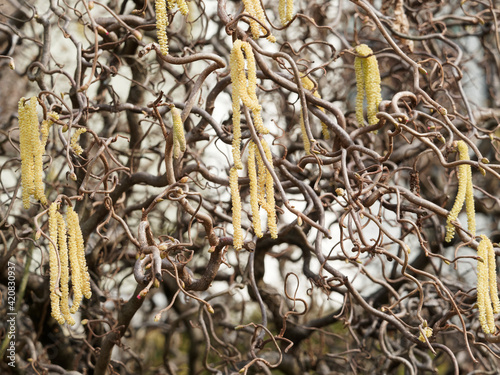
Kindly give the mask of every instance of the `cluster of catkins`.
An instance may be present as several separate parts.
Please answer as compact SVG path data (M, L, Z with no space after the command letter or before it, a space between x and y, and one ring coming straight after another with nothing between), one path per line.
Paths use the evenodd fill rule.
M65 221L62 215L58 210L58 204L55 202L49 206L49 234L50 238L49 251L50 279L50 293L52 317L62 324L66 322L71 325L75 324L75 319L70 315L76 313L84 296L89 300L91 296L90 277L87 268L85 257L84 243L79 223L78 214L74 211L72 207L68 207ZM73 305L69 308L69 274L71 266L71 278L73 293Z
M18 108L20 135L21 168L22 184L22 196L24 208L27 209L30 207L30 197L32 196L43 204L47 204L47 199L44 192L43 175L43 156L49 133L49 128L58 117L57 113L50 113L48 119L43 121L40 128L37 115L37 98L33 97L28 100L23 98L19 101Z
M270 168L273 169L273 164L271 151L266 141L261 135L268 134L269 130L264 126L261 114L261 108L256 95L256 66L253 51L249 44L240 40L236 40L233 45L230 58L231 78L233 89L232 93L233 113L233 156L234 166L230 171L230 188L232 197L234 238L233 246L237 249L241 249L243 244L243 232L241 226L241 201L238 184L238 170L243 169L243 164L241 160L241 122L240 101L252 111L253 125L259 137L259 146L251 140L248 147L249 151L247 164L250 183L250 202L252 210L252 221L255 234L259 237L263 236L260 220L260 207L267 211L268 227L272 238L277 238L277 229L273 178L263 159L265 158ZM245 74L245 55L246 59L247 72Z
M58 203L52 203L49 208L49 238L50 293L52 316L61 324L67 322L71 325L75 323L71 313L76 313L83 297L90 298L91 294L90 285L90 279L87 269L84 252L84 242L80 228L78 214L69 206L66 221L58 211ZM48 119L39 124L37 113L37 98L33 97L28 100L23 98L19 101L18 109L20 136L21 172L23 206L27 209L30 207L30 197L32 196L44 205L48 204L43 181L43 164L42 159L48 139L50 126L60 118L56 113L48 113ZM70 146L75 154L79 155L84 151L77 142L80 135L85 132L86 128L78 128L70 139ZM69 277L70 265L71 261L71 277L73 288L73 305L69 309ZM38 238L41 233L36 233Z
M478 254L477 275L478 279L477 284L477 303L479 311L479 320L483 330L486 333L494 334L496 330L493 313L500 313L500 303L498 295L496 269L496 258L492 244L489 238L485 235L481 235L481 240L478 247ZM476 225L471 166L465 163L458 166L458 190L454 204L447 218L446 235L445 239L448 243L453 239L455 232L455 226L454 222L458 221L458 216L465 202L468 225L468 230L473 238L476 234ZM459 155L459 160L464 161L470 160L468 152L468 145L461 140L456 143Z
M168 21L167 9L173 9L177 5L181 14L185 16L189 13L189 9L187 4L186 4L185 0L172 0L168 1L168 7L166 0L155 0L156 20L157 35L159 46L160 44L160 50L163 55L168 55L168 37L166 31L169 24Z

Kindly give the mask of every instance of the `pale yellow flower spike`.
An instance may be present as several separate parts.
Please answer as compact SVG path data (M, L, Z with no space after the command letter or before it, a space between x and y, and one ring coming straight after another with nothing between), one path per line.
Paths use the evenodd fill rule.
M168 20L166 6L166 0L155 0L156 22L157 34L158 42L160 46L160 50L163 55L168 55L168 39L166 31L168 24ZM173 3L172 1L168 4Z
M307 135L305 125L302 108L300 111L300 125L303 143L304 149L307 155L310 155L310 141Z
M177 158L180 156L180 153L186 151L186 143L183 124L179 111L176 107L172 105L171 110L173 124L174 140L174 157Z
M261 238L263 234L262 232L259 208L258 195L257 175L255 155L257 147L253 141L250 141L249 148L247 167L248 167L248 175L250 182L250 201L252 212L252 217L254 232L257 237Z
M238 59L242 62L238 65L239 71L238 73L240 82L239 88L240 96L244 104L248 106L252 111L260 107L256 94L257 83L255 58L253 52L253 50L249 43L238 40L234 42L236 47L238 48L236 52L238 55ZM245 58L243 55L243 51L245 52L248 78L246 78L245 71Z
M230 173L229 182L232 200L232 209L233 229L234 233L233 238L233 247L237 250L241 250L243 243L243 234L241 226L241 200L238 185L238 170L234 167L230 169Z
M37 104L36 97L32 97L28 102L25 98L21 98L18 104L19 123L20 133L21 174L22 184L22 195L23 205L26 210L30 207L30 196L34 194L35 188L34 180L35 176L34 167L34 154L32 138L33 128L38 128L38 121L36 113L36 106Z
M480 259L477 264L477 303L479 311L479 321L483 330L486 334L491 333L487 319L487 315L486 306L489 305L491 306L491 301L488 288L489 288L488 281L488 255L487 242L483 240L479 243L478 248L478 252L477 254Z
M255 59L252 48L249 43L236 40L233 45L232 56L231 57L235 63L231 67L231 77L233 85L233 90L237 88L239 97L242 101L252 112L254 124L257 131L262 134L268 134L269 130L264 127L261 115L261 107L258 101L256 90L257 86L256 67ZM246 77L245 70L245 58L243 54L243 50L245 52L248 78Z
M82 271L80 267L80 263L78 257L79 247L77 241L77 236L76 232L79 225L78 216L72 207L68 207L67 214L68 238L68 244L69 256L71 267L71 277L73 289L73 304L70 311L73 315L77 311L83 298L82 287Z
M496 264L496 257L493 245L489 239L485 235L482 240L487 240L488 250L488 267L489 287L490 295L494 314L500 313L500 301L498 296L498 292Z
M452 222L456 221L465 201L467 195L467 204L466 208L468 217L469 231L475 235L475 221L474 204L472 188L472 182L470 165L466 164L461 164L458 168L458 189L456 199L447 219L446 234L445 241L450 242L453 238L456 230ZM457 146L459 153L459 160L469 160L468 148L464 141L458 141Z
M262 134L266 134L270 131L264 127L261 115L261 107L258 102L256 94L256 66L252 48L248 43L240 40L236 40L233 45L230 57L231 79L233 87L232 94L233 126L233 136L232 149L234 165L238 169L242 169L243 165L241 161L240 142L241 144L241 126L240 99L252 112L255 127L258 132ZM245 60L242 49L247 57L248 75L248 81L245 72Z
M290 22L293 17L293 0L280 0L279 3L279 12L280 20L283 26L285 26Z
M81 270L82 280L82 290L83 294L86 299L90 299L92 294L91 291L90 281L90 277L86 263L85 254L85 247L83 238L77 214L76 217L76 222L77 224L75 228L76 235L76 239L78 252L77 252L80 270Z
M40 129L40 133L42 137L41 139L41 143L44 150L46 150L45 149L49 134L49 131L50 127L54 124L53 119L57 121L59 119L59 115L58 114L54 112L50 112L48 115L48 119L42 121L42 124Z
M365 93L364 77L363 72L362 59L357 57L356 56L354 65L355 69L356 77L356 86L357 90L356 103L355 111L356 109L356 119L360 126L364 126L363 105Z
M75 324L74 320L70 313L69 304L69 263L68 258L67 235L66 224L62 215L57 211L58 236L59 256L60 257L61 271L60 284L62 296L61 295L60 307L62 314L67 323L71 325Z
M34 162L34 198L40 201L43 205L47 205L47 199L45 195L43 179L43 161L44 147L43 147L39 137L40 136L38 119L36 113L36 105L33 115L31 131L31 138L33 154ZM32 103L34 101L37 99L31 99Z
M271 236L271 238L276 239L278 236L278 230L276 220L275 198L274 193L274 181L270 172L266 168L266 204L264 207L268 214L268 226ZM266 158L271 166L273 166L272 156L271 151L266 141L262 137L261 143L265 153Z
M264 126L261 114L261 106L259 103L256 92L257 87L256 66L255 58L250 44L246 42L242 42L241 48L242 48L246 55L248 80L246 85L240 86L240 90L242 101L251 109L255 128L260 134L268 134L269 130ZM245 78L244 69L241 73L242 77ZM242 90L246 86L246 96Z
M301 78L303 88L310 91L314 90L314 84L312 80L307 76L305 76ZM330 138L330 133L328 127L325 123L321 122L322 129L322 133L325 140L329 140ZM319 93L317 89L313 91L313 95L319 99L321 99L321 95ZM317 107L324 113L326 112L325 111L323 107Z
M466 200L465 202L468 221L468 229L472 237L475 237L476 233L475 209L474 202L473 188L472 179L472 173L470 165L467 165L467 177L466 196ZM468 151L466 147L465 151L465 155L468 159L460 159L463 160L469 160Z
M260 0L243 0L244 7L247 13L258 20L259 22L255 20L251 19L249 20L251 33L254 39L258 39L261 34L265 34L266 30L260 25L266 23L266 20L264 12L262 8ZM270 35L267 38L269 41L274 43L276 40L274 36Z
M367 100L367 113L368 121L369 125L373 125L378 124L379 120L376 116L381 100L382 102L381 89L381 79L377 61L376 57L373 55L365 59L364 65L365 81L365 88Z
M186 16L189 12L189 8L185 0L176 0L177 6L178 4L179 11L180 11L182 15Z
M242 169L243 167L241 160L240 144L241 142L241 131L240 96L240 86L244 84L241 77L241 72L244 68L243 56L241 52L241 41L236 40L233 46L230 57L231 80L233 87L232 93L233 127L233 134L232 149L234 165L238 169Z
M478 256L482 260L478 260L477 271L478 278L477 285L477 303L479 311L479 321L485 334L494 334L496 330L493 314L500 312L500 302L498 296L498 292L496 268L496 258L492 244L487 236L481 234L481 240L478 246Z
M259 203L262 207L266 205L265 198L265 188L266 184L267 170L264 163L261 155L260 152L256 152L257 163L258 169L258 176L257 180L258 186L257 193L258 191L258 199Z
M87 130L86 128L78 128L73 135L70 140L70 146L76 155L81 155L83 151L82 147L78 144L78 138L79 138L81 134L85 133Z
M363 91L365 92L367 100L367 113L369 125L376 125L379 121L376 115L379 105L382 100L381 93L381 79L377 60L372 51L367 45L362 44L355 48L356 52L360 57L355 57L355 68L357 84L356 115L357 121L361 126L363 123Z
M60 307L60 296L58 275L59 275L58 244L58 240L57 203L52 203L49 208L49 236L51 240L49 243L49 263L50 285L51 315L60 324L64 324L65 320L61 314Z

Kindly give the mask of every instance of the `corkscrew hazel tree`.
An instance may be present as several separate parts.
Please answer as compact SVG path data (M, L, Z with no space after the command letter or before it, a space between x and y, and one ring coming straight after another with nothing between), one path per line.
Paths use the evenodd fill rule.
M0 76L3 86L0 102L0 316L10 312L9 295L15 277L16 367L39 373L280 373L294 375L306 373L494 373L500 365L496 322L495 247L498 242L500 159L497 98L500 54L496 41L498 5L494 2L465 1L459 8L448 2L318 1L295 4L269 1L69 2L21 2L14 0L0 6ZM468 226L460 225L454 203L464 188ZM40 171L47 203L40 202L33 187ZM22 118L31 105L35 126L23 133ZM0 328L0 355L8 352L7 326ZM457 180L462 165L471 166L463 188ZM27 159L24 144L39 139ZM454 227L454 241L446 242L446 226ZM0 360L0 373L11 373L11 366ZM26 180L24 160L34 161ZM368 77L376 59L379 74ZM303 139L310 140L310 153L305 153ZM356 101L356 81L362 95ZM267 34L277 39L270 45ZM185 139L186 153L179 149Z

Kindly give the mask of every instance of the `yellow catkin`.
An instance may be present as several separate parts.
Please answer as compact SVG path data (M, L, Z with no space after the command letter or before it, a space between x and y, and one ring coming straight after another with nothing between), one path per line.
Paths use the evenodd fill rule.
M183 124L179 110L175 106L171 106L171 111L173 124L174 150L174 157L177 158L180 156L180 153L186 151L186 143Z
M479 311L479 320L483 331L487 334L494 334L496 330L493 312L498 313L500 310L500 303L498 298L498 294L496 278L496 264L495 255L492 243L487 236L481 234L481 240L478 246L478 257L482 259L478 261L477 268L477 275L478 279L477 284L477 303Z
M230 58L231 75L231 79L233 87L233 115L240 110L239 99L252 111L254 125L257 131L262 134L268 134L269 130L264 126L261 114L261 107L258 101L256 90L257 86L256 67L255 59L252 48L249 43L236 40L233 45ZM247 75L245 72L245 56L246 57ZM233 118L233 128L234 126L234 116Z
M88 130L85 128L78 128L73 135L70 140L70 146L76 155L81 155L83 151L82 147L78 144L78 140L81 134L85 133Z
M278 235L278 231L277 227L276 218L275 199L274 192L274 181L270 172L266 168L266 206L264 206L267 212L268 220L268 228L271 234L271 238L276 239ZM272 168L273 164L271 151L266 141L262 137L261 143L265 153L266 158Z
M261 107L258 101L256 93L256 65L252 47L247 43L240 40L236 40L233 45L230 57L231 79L233 88L232 97L233 123L233 136L232 149L234 165L238 169L242 169L240 146L241 142L241 124L240 99L252 112L254 125L257 131L262 134L266 134L270 131L263 125L263 121L261 115ZM248 80L245 71L245 56L248 73ZM246 52L244 57L243 51Z
M369 125L376 125L379 121L376 115L379 105L382 100L381 93L381 79L377 60L372 51L366 44L360 44L355 49L356 53L361 57L355 57L355 67L357 86L356 111L356 116L358 123L363 124L363 102L364 94L366 94L367 104L367 115Z
M238 65L238 78L240 82L239 87L239 95L245 105L249 107L252 111L260 107L256 94L257 83L256 72L256 65L253 50L249 43L236 40L234 46L236 48L235 52L240 63ZM247 73L248 79L245 74L245 58L246 56ZM244 51L245 56L243 54Z
M71 325L75 324L74 320L70 313L69 304L69 263L68 258L67 235L66 224L62 215L57 211L58 239L59 254L61 269L60 283L61 295L60 306L61 312L66 322Z
M241 201L238 184L238 171L234 166L230 171L230 175L229 182L232 200L232 211L233 229L234 233L233 238L233 245L236 250L241 250L243 243L243 232L241 226Z
M301 78L303 88L310 91L314 90L313 95L319 99L321 99L321 95L319 93L317 89L315 91L314 88L315 86L313 82L308 76L305 76ZM321 123L322 129L322 133L325 140L329 140L330 139L330 135L329 130L326 124L322 122ZM317 107L324 113L326 112L325 111L323 107Z
M255 58L253 52L253 50L249 43L245 42L241 42L241 49L245 53L247 65L247 74L248 78L245 84L245 75L244 68L239 72L241 84L240 85L240 96L244 104L250 108L253 116L254 126L259 133L264 134L268 134L269 130L264 126L261 114L261 107L258 100L256 92L257 87L256 66ZM243 56L241 56L242 60Z
M262 24L266 24L266 20L263 8L262 8L260 0L243 0L244 7L246 12L251 16L258 20L259 22L253 19L249 19L251 33L254 39L258 39L261 35L266 33L266 29L260 25ZM271 42L275 42L275 36L270 35L266 38Z
M466 211L468 222L468 229L472 237L475 237L476 233L475 209L474 202L473 188L472 179L472 173L470 165L466 165L467 171L467 175L466 198L465 203L466 207ZM460 151L461 155L463 153L460 157L461 160L469 160L468 149L464 142L463 150Z
M482 241L486 241L488 253L488 267L489 289L491 301L494 313L500 313L500 301L498 295L497 275L496 266L496 257L494 249L490 239L484 235L481 235Z
M253 224L254 232L257 237L261 238L263 234L262 232L259 207L258 196L257 173L255 156L256 150L256 144L252 141L250 141L249 148L247 167L248 167L248 173L250 188L250 201L252 212L252 220Z
M160 50L163 55L168 55L168 39L166 31L168 24L168 20L166 6L166 0L155 0L156 22L157 34L158 42L160 46ZM172 0L169 4L173 4Z
M58 250L58 236L57 203L52 203L49 208L49 236L51 240L49 243L49 262L50 284L51 315L51 316L61 324L64 324L65 320L61 314L60 307L60 302L58 278L59 273Z
M265 201L265 186L266 182L267 170L265 166L261 155L260 152L255 152L256 155L258 171L257 185L258 189L257 188L258 196L258 200L260 205L263 206L266 204Z
M56 121L60 118L58 114L54 112L50 112L48 115L48 119L47 120L43 120L42 123L40 130L41 137L41 142L43 149L45 149L47 142L49 134L49 130L52 125L53 125L55 119Z
M233 94L233 134L232 147L233 161L236 169L242 169L243 165L241 161L241 153L240 149L241 139L241 116L240 112L239 99Z
M87 266L85 256L85 247L83 237L80 226L79 222L78 220L75 228L76 236L77 247L78 251L77 254L82 277L82 290L83 294L86 299L90 299L92 294L91 291L90 281L90 277Z
M189 12L189 8L185 0L176 0L177 6L178 4L179 11L180 11L182 15L186 16Z
M456 199L447 219L446 234L445 241L449 242L453 239L455 232L455 227L452 222L456 221L466 199L466 195L468 203L466 207L468 219L468 222L470 226L469 230L475 233L475 223L474 204L472 188L472 182L470 165L466 164L461 164L458 168L458 189ZM459 160L469 160L468 148L464 141L458 141L457 146L459 153Z
M365 93L364 79L362 62L361 58L356 57L354 65L355 69L357 94L356 99L356 105L355 109L356 113L356 120L362 127L364 124L363 105Z
M179 140L178 139L174 137L173 142L173 152L174 158L179 158L181 153Z
M381 79L379 71L378 64L377 60L375 56L370 56L364 60L366 60L364 64L365 82L365 87L367 102L367 113L368 121L369 125L373 125L378 124L379 120L376 115L377 114L379 105L382 100L381 91Z
M280 20L282 25L285 26L292 20L293 16L293 0L279 0L279 12Z
M33 154L34 164L34 198L40 201L43 205L47 205L47 199L45 195L43 179L43 161L44 147L43 147L39 137L40 136L38 120L35 111L32 124L31 133L31 138Z
M241 142L241 124L240 101L240 86L245 84L245 80L242 83L241 72L244 68L243 56L241 52L241 41L237 40L233 45L233 48L230 57L231 78L233 89L232 93L233 129L232 151L234 164L237 169L242 169L243 167L241 160L240 144Z
M307 135L302 109L301 108L300 115L300 125L303 143L304 149L307 155L310 155L310 141Z
M30 205L30 196L34 195L35 189L35 177L34 152L32 139L33 133L33 129L37 130L38 124L36 109L37 101L36 97L32 97L29 101L22 97L18 105L20 136L21 171L22 187L22 196L24 208L28 209Z
M83 277L78 256L79 248L77 241L77 236L76 232L79 225L78 216L72 207L68 207L67 214L68 238L68 248L71 267L71 275L73 294L73 304L70 310L72 314L76 313L80 305L83 298L82 287L82 281Z

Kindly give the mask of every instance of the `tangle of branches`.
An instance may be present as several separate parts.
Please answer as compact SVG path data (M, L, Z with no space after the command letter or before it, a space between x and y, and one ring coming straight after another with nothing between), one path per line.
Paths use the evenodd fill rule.
M500 362L496 261L500 216L500 29L500 6L493 1L349 0L276 1L260 0L117 1L63 0L38 1L10 0L0 4L0 318L0 372L20 374L230 374L234 373L333 374L438 374L497 373ZM70 244L71 268L68 264L65 233L54 239L49 228L49 206L65 232L63 214L68 220L69 242L84 237L84 259L75 256L76 242ZM30 134L25 129L17 111L27 105L38 108ZM51 303L59 309L59 283L62 291L60 323L54 318ZM16 314L15 340L8 322L8 313ZM37 121L44 136L38 143Z

